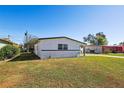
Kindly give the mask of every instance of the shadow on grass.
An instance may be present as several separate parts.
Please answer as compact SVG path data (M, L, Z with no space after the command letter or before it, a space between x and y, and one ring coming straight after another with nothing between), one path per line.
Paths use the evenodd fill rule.
M41 59L33 53L23 53L13 59L8 62L17 61L21 61L32 60L36 60Z

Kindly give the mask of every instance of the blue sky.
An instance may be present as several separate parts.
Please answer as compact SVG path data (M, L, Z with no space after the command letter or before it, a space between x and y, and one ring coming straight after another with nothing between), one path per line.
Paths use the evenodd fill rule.
M116 44L120 42L120 41L124 41L124 6L88 6L84 5L86 6L0 6L0 37L6 37L7 35L11 35L11 39L15 42L20 43L22 43L24 39L24 34L27 29L29 33L30 33L36 36L41 37L48 37L63 36L67 36L78 40L83 41L83 37L88 35L89 33L94 34L98 32L104 32L107 36L110 45L111 44Z

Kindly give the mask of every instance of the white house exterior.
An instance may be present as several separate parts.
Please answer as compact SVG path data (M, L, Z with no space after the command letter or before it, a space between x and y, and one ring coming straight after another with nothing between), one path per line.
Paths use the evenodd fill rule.
M42 59L51 58L66 57L75 57L79 55L80 53L80 46L85 43L66 37L52 37L50 38L40 38L38 43L36 45L35 43L34 50L35 54L41 58Z
M102 53L102 46L90 45L88 45L84 48L86 49L86 53L97 53L98 54Z

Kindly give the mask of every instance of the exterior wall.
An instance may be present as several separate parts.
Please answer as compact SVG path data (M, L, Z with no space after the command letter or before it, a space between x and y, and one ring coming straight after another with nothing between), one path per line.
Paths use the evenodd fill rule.
M108 52L119 53L124 53L124 46L102 46L103 52L107 52L108 50Z
M37 55L41 58L43 59L44 58L49 58L64 57L74 57L78 55L79 53L80 55L80 45L82 44L75 41L68 39L64 38L60 38L58 39L48 39L42 40L38 43L35 45L35 51L34 51L36 55ZM67 44L68 46L68 50L58 50L58 44Z
M49 58L54 58L67 57L77 57L80 53L80 51L42 51L40 55L41 60L42 59Z
M0 49L6 45L7 44L1 44L0 42Z
M90 45L86 46L86 53L93 53L90 51L94 51L94 53L98 53L98 54L102 53L102 46L99 46Z
M99 46L90 45L86 46L86 51L87 53L91 53L91 51L94 51L94 53L105 53L109 52L118 53L124 53L124 46Z

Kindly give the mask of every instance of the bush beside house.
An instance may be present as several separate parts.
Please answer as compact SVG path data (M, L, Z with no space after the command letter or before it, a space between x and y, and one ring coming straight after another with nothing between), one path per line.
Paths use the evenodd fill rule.
M3 60L11 58L20 53L20 49L14 46L10 45L7 45L3 47L0 49L0 60Z

